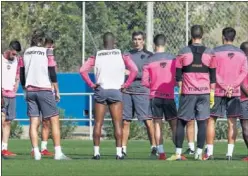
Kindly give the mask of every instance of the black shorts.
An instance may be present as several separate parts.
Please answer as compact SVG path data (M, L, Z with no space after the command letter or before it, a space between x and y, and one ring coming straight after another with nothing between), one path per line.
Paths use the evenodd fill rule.
M223 118L227 116L228 117L240 117L242 115L241 110L241 106L240 97L233 97L229 98L225 97L215 97L215 103L212 109L211 110L211 116L214 117L218 117Z
M242 101L241 104L241 108L242 116L239 118L242 119L248 120L248 100L244 101Z
M210 114L210 95L208 94L202 94L200 95L181 95L179 105L178 115L178 119L181 119L186 121L195 120L193 119L200 120L205 120L209 118Z
M151 109L153 117L154 118L162 118L164 117L166 121L172 120L177 118L177 112L176 105L174 99L168 99L158 98L154 98L150 100L151 102Z

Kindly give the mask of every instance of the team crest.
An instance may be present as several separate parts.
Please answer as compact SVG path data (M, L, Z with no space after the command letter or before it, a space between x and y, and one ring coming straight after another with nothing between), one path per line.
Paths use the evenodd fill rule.
M162 62L161 64L160 62L160 67L162 68L166 68L164 67L168 64L166 62Z

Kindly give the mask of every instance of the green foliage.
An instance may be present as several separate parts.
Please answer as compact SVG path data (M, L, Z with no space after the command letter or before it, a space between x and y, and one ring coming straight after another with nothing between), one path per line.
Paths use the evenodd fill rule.
M17 121L12 121L11 124L10 138L15 139L20 139L24 131L22 126L18 124L20 123Z
M69 138L73 135L72 134L75 130L77 126L77 122L73 121L60 121L60 125L61 139L64 139ZM63 119L67 118L72 119L72 117L65 117L65 111L61 109L59 109L59 115L60 119ZM50 124L50 129L49 138L52 139L52 129ZM42 126L41 124L39 135L41 138L41 132Z

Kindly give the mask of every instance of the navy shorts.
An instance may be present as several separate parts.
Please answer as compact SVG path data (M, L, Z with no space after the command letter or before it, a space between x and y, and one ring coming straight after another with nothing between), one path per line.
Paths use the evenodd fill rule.
M181 95L179 105L178 115L178 119L181 119L186 121L195 120L193 119L200 120L205 120L209 118L210 116L210 95L206 94L202 95Z
M177 118L177 112L176 105L174 99L168 99L158 98L154 98L152 99L151 100L151 110L153 118L161 118L162 120L163 116L167 121L172 120Z
M104 89L100 86L96 88L94 94L94 101L101 104L107 104L107 105L118 102L122 102L122 94L120 90L116 89Z
M229 98L225 97L215 97L215 103L212 109L211 110L211 116L214 117L218 117L223 118L227 116L228 117L240 117L242 115L241 110L241 105L240 98L238 97L233 97Z
M55 116L59 114L58 111L56 104L56 102L52 91L44 90L40 91L27 91L26 96L27 105L28 111L28 116L31 117L40 117L42 113L42 116L44 118L49 118Z
M138 120L142 121L152 119L151 114L150 100L149 95L139 94L131 94L123 93L123 120L132 120L136 114Z
M1 112L3 112L5 114L6 118L6 120L11 121L16 118L16 99L14 96L13 98L7 97L3 97L4 101L4 104L1 110Z
M241 104L241 110L242 116L239 118L242 119L248 120L248 100L244 101L242 101Z

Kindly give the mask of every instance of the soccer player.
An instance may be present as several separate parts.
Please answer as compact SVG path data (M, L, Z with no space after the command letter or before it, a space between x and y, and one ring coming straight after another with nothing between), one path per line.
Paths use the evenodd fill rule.
M11 126L11 122L16 116L16 92L18 88L19 84L20 64L20 62L17 56L17 53L21 51L21 45L18 41L14 40L10 42L9 47L3 54L2 57L2 87L3 107L1 111L3 116L2 123L2 155L6 157L9 156L15 156L17 155L8 150L8 141L10 134Z
M148 61L148 57L152 55L152 53L148 51L144 48L145 42L144 40L145 36L144 32L139 31L137 32L133 32L132 36L132 40L134 47L134 49L130 51L131 57L138 69L138 73L135 80L132 84L123 94L123 126L122 149L125 156L127 155L127 145L130 129L130 123L135 113L139 120L144 122L146 126L148 135L150 141L151 147L151 156L156 156L157 152L155 139L154 132L154 128L150 110L149 89L141 84L142 74L144 64ZM126 74L129 74L128 70Z
M166 158L163 145L163 134L161 128L163 124L162 119L165 118L169 123L172 130L173 138L173 142L175 142L176 123L177 113L176 105L174 99L174 88L176 84L175 78L176 72L176 60L174 56L170 54L165 52L166 39L163 34L159 34L154 37L155 52L149 59L143 68L142 83L145 86L150 89L151 107L152 113L155 129L155 138L158 152L159 156L159 160L165 160Z
M42 118L42 133L41 138L42 136L41 147L41 155L46 156L54 156L54 154L53 153L48 151L47 146L49 136L50 128L50 123L49 119ZM45 48L48 48L48 52L47 53L52 56L48 56L50 57L53 57L54 42L52 38L46 37L45 42ZM52 83L52 90L55 97L54 87ZM34 152L32 147L31 157L32 156L34 156ZM55 66L55 70L56 68L56 61L54 59ZM42 114L41 115L42 117Z
M240 117L240 121L242 129L243 138L245 142L247 148L248 150L248 108L247 110L248 104L248 75L247 75L244 80L241 86L241 104L242 116ZM243 42L240 47L240 48L245 54L248 60L248 42ZM247 157L242 160L247 161L248 161L248 157Z
M106 32L103 36L104 49L97 52L95 56L90 57L84 65L80 68L80 73L82 77L90 87L94 89L95 111L95 121L93 133L94 155L92 159L99 160L100 158L100 148L99 150L100 143L101 131L105 114L106 105L108 105L112 119L113 124L116 143L116 160L124 159L122 152L121 144L122 132L121 125L122 127L122 112L123 108L122 101L122 95L121 91L129 86L133 81L137 74L137 68L128 55L123 55L119 49L114 49L115 40L115 36L110 32ZM95 67L96 85L91 81L88 74L92 67ZM128 79L124 84L125 76L125 65L130 69L130 74Z
M54 56L48 49L44 47L45 41L45 33L41 30L35 30L31 38L31 47L25 51L22 63L21 72L20 76L23 89L26 93L26 98L28 109L28 115L30 118L30 130L29 128L30 137L34 153L34 160L41 160L41 154L38 145L38 129L40 122L40 113L44 119L49 119L52 127L52 132L55 151L54 160L65 160L70 159L64 155L61 148L60 130L60 126L58 110L56 106L56 99L58 102L60 98L55 67ZM55 99L52 92L52 91L52 84L56 90Z
M245 55L242 50L232 45L236 35L236 30L230 27L222 29L222 35L223 45L218 47L214 48L216 59L216 66L217 64L216 73L216 82L215 99L215 103L211 111L211 116L208 120L207 127L207 153L205 154L203 159L206 160L213 159L213 147L215 135L215 122L218 117L223 117L227 116L228 122L228 148L226 156L226 160L231 160L234 148L234 144L236 139L237 134L236 119L241 116L241 108L240 97L241 93L240 88L242 82L247 75L247 59Z
M195 160L202 160L202 150L204 146L206 135L206 122L209 117L210 113L210 106L214 103L209 101L212 100L213 96L211 92L213 92L215 85L216 78L215 75L215 65L213 51L207 48L201 44L202 40L203 32L202 26L198 25L191 26L192 45L187 46L180 51L177 57L176 70L176 79L178 83L181 88L182 92L180 99L178 114L177 126L176 135L176 155L172 155L168 160L185 160L186 158L182 156L182 147L184 139L184 129L188 122L193 119L197 120L198 129L197 140L197 149L195 153Z

